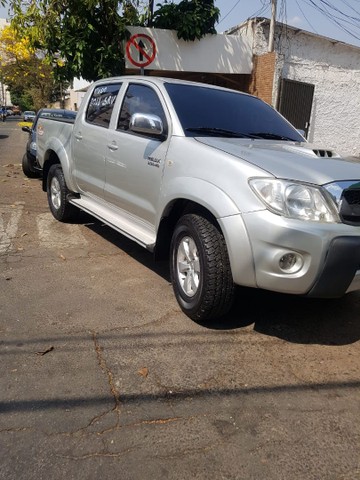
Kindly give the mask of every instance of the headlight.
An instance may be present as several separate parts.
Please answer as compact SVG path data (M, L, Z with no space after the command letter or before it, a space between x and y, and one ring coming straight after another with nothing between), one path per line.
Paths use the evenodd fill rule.
M262 178L255 178L248 181L251 187L267 208L273 212L290 218L321 222L340 222L336 207L332 200L322 188L310 185L285 180Z

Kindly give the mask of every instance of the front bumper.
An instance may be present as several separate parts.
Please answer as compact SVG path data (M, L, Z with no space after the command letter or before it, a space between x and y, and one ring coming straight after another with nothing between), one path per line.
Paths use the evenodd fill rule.
M313 297L329 298L342 296L344 293L360 289L360 237L337 237L331 243L321 272L317 280L307 295Z
M242 215L251 246L256 287L279 292L326 298L339 297L347 292L360 289L360 227L341 224L325 224L289 219L273 214L267 211L260 211ZM301 267L295 271L284 272L281 266L281 259L288 253L297 255L301 260ZM235 279L235 283L241 283Z

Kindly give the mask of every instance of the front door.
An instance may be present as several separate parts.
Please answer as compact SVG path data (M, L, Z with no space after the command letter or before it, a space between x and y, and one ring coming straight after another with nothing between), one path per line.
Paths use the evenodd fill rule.
M135 133L129 130L130 117L135 113L152 114L160 116L166 132L167 128L167 122L163 106L157 93L152 87L136 83L130 83L126 91L115 130L110 130L107 144L106 165L105 199L140 220L155 227L157 206L159 198L164 167L168 145L168 140L161 140L157 138Z

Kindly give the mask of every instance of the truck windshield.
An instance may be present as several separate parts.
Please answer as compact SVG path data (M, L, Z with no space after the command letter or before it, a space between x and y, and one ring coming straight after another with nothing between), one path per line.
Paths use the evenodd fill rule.
M186 136L212 136L242 138L253 138L273 140L284 140L302 142L303 138L287 121L270 106L258 98L240 93L193 85L185 85L173 83L166 83L165 86L173 104Z

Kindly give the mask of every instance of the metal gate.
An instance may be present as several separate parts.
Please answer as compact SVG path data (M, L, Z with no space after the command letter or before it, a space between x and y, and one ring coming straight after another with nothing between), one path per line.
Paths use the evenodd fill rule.
M310 120L315 86L312 84L290 80L282 78L280 84L280 90L278 106L278 111L296 128L304 131L306 139L307 138L310 125Z

